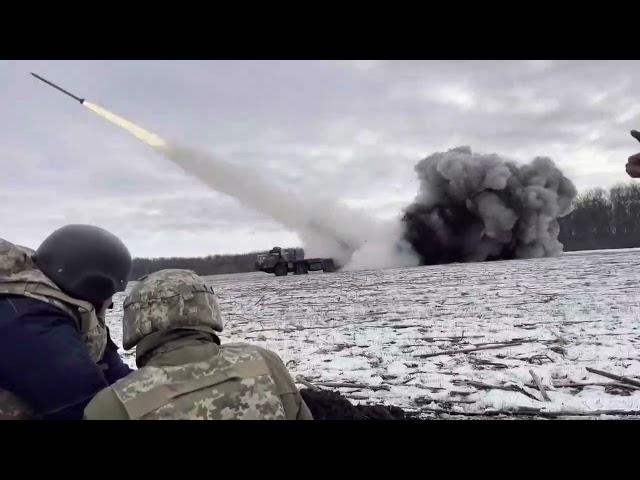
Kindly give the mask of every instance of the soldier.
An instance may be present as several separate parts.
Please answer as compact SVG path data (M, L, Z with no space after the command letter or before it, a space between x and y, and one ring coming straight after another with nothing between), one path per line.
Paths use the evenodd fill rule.
M47 237L36 252L0 239L0 418L7 419L41 418L46 419L82 419L85 405L99 391L132 371L120 358L104 323L104 315L114 293L125 289L131 266L131 257L125 245L114 235L98 227L86 225L68 225L57 230Z
M217 333L224 329L215 293L199 276L188 270L167 269L143 277L124 301L123 342L125 350L136 346L136 362L139 369L97 394L85 409L85 419L198 419L207 420L230 419L313 419L281 359L275 353L260 347L242 343L221 345Z
M640 152L629 157L628 161L626 165L626 171L630 177L635 178L640 178ZM630 134L640 142L640 132L633 130Z

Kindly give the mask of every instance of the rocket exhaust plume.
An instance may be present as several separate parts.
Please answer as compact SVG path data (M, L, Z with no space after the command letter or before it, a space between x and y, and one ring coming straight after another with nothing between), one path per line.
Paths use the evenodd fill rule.
M114 124L126 130L140 140L155 148L161 149L167 147L167 142L156 134L152 133L128 120L112 113L96 104L84 100L83 105L102 117Z

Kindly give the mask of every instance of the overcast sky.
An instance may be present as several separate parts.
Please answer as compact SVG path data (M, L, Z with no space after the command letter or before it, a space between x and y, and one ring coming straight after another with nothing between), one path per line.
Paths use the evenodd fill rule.
M414 198L417 188L413 165L429 154L465 144L480 152L501 154L521 163L538 156L550 156L580 190L628 181L623 167L628 156L640 150L628 131L640 128L639 61L59 61L0 61L0 156L3 168L0 177L0 237L34 248L54 229L68 223L93 223L119 234L135 256L183 256L244 252L297 243L297 237L266 217L241 207L235 200L212 191L142 143L29 75L30 70L168 139L199 147L275 182L284 192L318 191L341 199L346 205L366 209L377 215L391 217Z

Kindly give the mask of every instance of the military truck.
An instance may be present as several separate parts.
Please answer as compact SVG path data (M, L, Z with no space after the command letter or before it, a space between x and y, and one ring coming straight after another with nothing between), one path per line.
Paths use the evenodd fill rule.
M336 269L333 259L329 258L318 258L304 259L304 250L301 248L291 248L283 249L279 247L275 247L269 251L270 252L258 254L255 266L256 269L267 273L272 273L278 276L285 276L289 273L294 273L295 275L306 274L310 271L315 271L334 272Z

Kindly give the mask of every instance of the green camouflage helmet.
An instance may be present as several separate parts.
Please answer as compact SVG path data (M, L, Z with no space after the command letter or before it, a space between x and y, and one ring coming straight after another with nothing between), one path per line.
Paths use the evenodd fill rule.
M152 333L179 328L196 327L208 327L216 331L222 331L223 325L216 296L212 287L205 284L204 280L190 270L166 269L145 276L134 286L124 302L123 333L123 346L127 350L135 346L143 337Z

